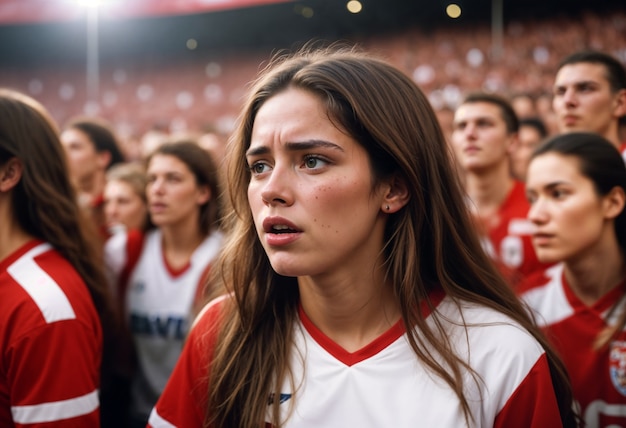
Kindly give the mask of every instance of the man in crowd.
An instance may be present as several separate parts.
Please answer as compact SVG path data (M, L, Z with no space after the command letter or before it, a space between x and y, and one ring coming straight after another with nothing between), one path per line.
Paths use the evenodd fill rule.
M511 177L509 154L518 143L518 133L519 121L509 102L500 96L484 93L475 93L467 96L455 112L452 142L456 158L463 173L466 192L485 248L507 277L513 287L526 276L545 266L537 260L531 241L532 225L526 218L529 207L523 184Z
M626 160L626 143L620 139L620 121L626 120L626 69L620 61L608 54L596 51L579 51L568 56L562 60L558 68L553 89L553 108L556 114L559 133L579 131L595 132L601 135L616 145Z

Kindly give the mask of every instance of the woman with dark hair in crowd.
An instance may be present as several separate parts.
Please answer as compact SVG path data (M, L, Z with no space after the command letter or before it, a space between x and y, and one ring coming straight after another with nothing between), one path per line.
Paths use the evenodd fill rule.
M111 394L112 380L114 376L113 357L116 326L101 261L100 248L90 236L88 223L76 201L75 192L68 175L65 157L58 135L58 131L49 115L39 103L23 94L3 89L0 93L0 345L0 427L95 427L100 426L99 415L116 417ZM103 426L115 426L107 423L103 420Z
M117 287L123 309L128 320L137 359L137 368L133 378L131 390L131 410L132 426L145 426L151 409L161 393L177 361L193 317L202 302L205 282L212 260L216 257L222 246L220 223L218 172L209 154L192 141L164 143L154 150L147 160L147 181L146 194L151 221L155 227L144 234L120 233L110 238L106 245L107 262L117 276Z
M89 212L95 224L103 237L108 237L104 211L104 202L103 193L106 180L105 173L110 167L125 161L113 129L107 122L99 118L76 117L69 122L61 133L61 141L66 151L70 173L76 189L80 206Z
M612 143L598 134L577 132L554 137L536 150L530 160L526 187L531 206L529 217L537 227L532 242L541 261L558 264L542 273L527 279L521 290L521 295L534 311L538 324L545 329L548 336L561 356L570 375L575 399L588 428L622 426L626 424L626 266L626 166L617 149Z
M388 427L436 426L441 427L555 427L574 424L570 389L563 366L483 250L474 231L445 140L427 98L406 75L386 63L352 51L319 50L277 61L255 84L231 141L227 187L233 212L226 225L230 238L211 277L227 292L207 306L196 321L177 366L150 418L151 427Z

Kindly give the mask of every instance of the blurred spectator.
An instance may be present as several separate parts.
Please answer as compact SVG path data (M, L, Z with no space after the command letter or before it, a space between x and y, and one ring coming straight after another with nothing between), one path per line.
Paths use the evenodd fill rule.
M574 398L584 422L581 426L592 428L624 426L626 419L626 374L623 369L626 358L626 313L624 309L626 297L625 279L626 265L626 167L618 152L609 141L595 133L571 132L554 137L541 146L531 159L528 172L527 193L531 202L529 218L537 226L533 240L539 260L556 265L527 279L520 287L521 296L535 314L535 318L553 344L567 368L574 393Z
M531 241L532 226L526 218L529 207L525 194L524 185L511 177L509 155L514 146L518 144L518 119L509 102L502 97L493 94L481 93L473 93L468 95L455 112L452 143L459 166L464 170L464 180L470 208L474 215L479 233L482 237L484 248L501 269L514 288L521 279L544 266L537 260Z
M626 115L626 70L619 60L604 52L584 50L569 55L563 59L559 65L554 84L554 93L553 108L556 113L558 126L561 133L580 131L595 132L610 141L626 156L626 143L620 139L619 130L620 119Z
M151 129L144 133L140 140L140 148L141 158L145 159L151 155L155 150L167 141L170 137L169 131L166 125L160 122L154 124Z
M533 151L548 135L547 130L542 120L538 117L528 117L519 120L518 138L519 142L512 149L510 153L511 167L511 172L514 178L521 181L525 181L526 177L526 171L529 159Z
M89 212L96 226L103 236L107 235L105 218L103 193L106 179L105 174L106 170L115 164L125 161L119 147L116 136L113 130L107 122L99 118L77 117L67 123L60 136L68 161L70 174L77 189L79 204Z
M118 392L115 386L118 373L115 361L117 326L100 258L100 248L90 236L90 225L78 206L67 168L65 155L58 136L58 130L46 110L33 99L12 91L0 90L0 246L0 326L2 333L0 344L0 427L99 427L101 418L103 427L119 426Z
M150 222L147 209L146 190L147 180L144 166L139 163L122 163L111 167L107 172L104 193L104 208L107 227L112 235L113 229L134 230L146 230Z
M194 142L184 141L161 144L147 159L147 182L146 193L151 220L155 228L143 233L132 231L114 234L106 243L107 264L116 278L119 300L126 313L134 343L138 365L132 384L131 416L133 427L145 427L150 412L162 391L179 356L196 309L203 303L205 283L210 265L221 249L222 235L219 225L220 215L218 181L218 172L209 154Z
M521 94L514 95L511 99L511 104L518 118L522 119L528 117L533 117L537 115L537 111L534 98L530 94L526 93L519 93Z

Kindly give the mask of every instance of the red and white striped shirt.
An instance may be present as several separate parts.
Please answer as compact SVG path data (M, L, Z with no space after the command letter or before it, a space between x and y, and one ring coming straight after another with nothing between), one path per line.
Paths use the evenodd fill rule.
M99 318L87 287L70 263L48 244L40 241L31 241L0 262L0 384L0 426L4 428L18 427L45 428L99 427L99 400L98 393L102 343L102 334Z

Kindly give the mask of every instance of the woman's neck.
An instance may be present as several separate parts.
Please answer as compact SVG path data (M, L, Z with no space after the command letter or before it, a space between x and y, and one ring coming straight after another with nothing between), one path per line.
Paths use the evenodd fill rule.
M590 307L610 291L623 282L626 277L626 259L623 252L617 243L616 239L612 239L604 245L575 260L566 261L564 271L565 277L570 287L580 300Z
M197 222L184 222L174 225L170 225L161 227L162 241L163 251L165 258L170 266L175 269L183 267L188 264L193 253L205 238L205 235L201 232Z
M465 181L466 192L471 201L471 208L478 217L493 216L504 202L511 191L515 182L509 175L508 170L504 173L498 169L487 171L483 174L468 174Z
M0 262L29 241L35 238L22 229L18 222L13 219L8 212L3 212L0 208L0 236Z
M399 319L401 314L399 305L390 284L385 284L381 275L365 275L361 277L343 281L334 279L332 283L326 282L322 283L317 279L309 277L300 277L298 281L303 309L311 321L325 334L340 346L349 352L357 351L374 340L394 325Z

